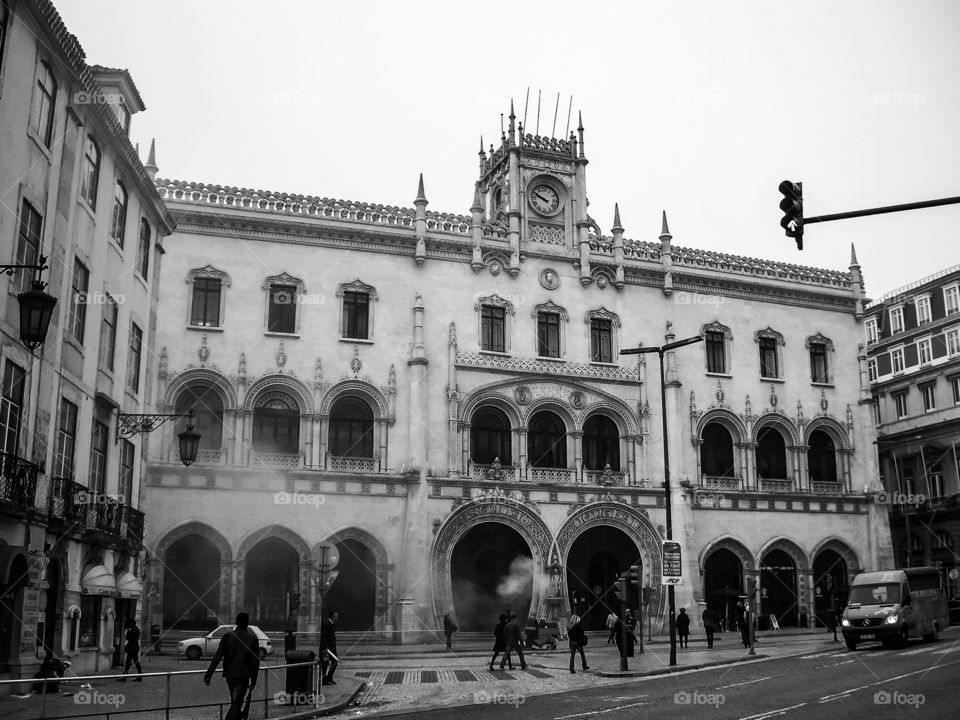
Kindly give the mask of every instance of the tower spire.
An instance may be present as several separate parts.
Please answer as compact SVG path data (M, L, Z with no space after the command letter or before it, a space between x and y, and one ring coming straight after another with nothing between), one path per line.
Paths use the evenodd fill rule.
M860 267L856 254L855 247L853 243L851 243L851 254L850 267Z
M150 149L149 150L147 163L143 166L151 181L155 180L157 174L159 169L156 164L156 160L155 139L151 139Z
M516 117L514 109L514 103L511 97L510 105L510 109L508 131L508 141L510 145L515 145L516 129L516 125L515 121Z
M585 157L584 152L584 129L582 121L582 111L578 111L578 129L577 129L579 140L579 157L581 158Z
M672 239L668 226L667 217L664 209L662 212L662 228L660 238L662 241L665 237L668 240Z
M618 231L622 232L623 228L621 222L619 210L618 203L615 203L614 223L612 229L614 232Z
M425 205L428 202L425 196L424 183L423 179L423 175L424 174L420 173L419 178L418 188L418 192L417 196L415 200L415 204L422 201Z

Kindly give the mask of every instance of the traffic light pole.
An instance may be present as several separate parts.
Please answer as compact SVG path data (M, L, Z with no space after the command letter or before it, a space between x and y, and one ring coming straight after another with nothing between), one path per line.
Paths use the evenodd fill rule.
M803 219L803 225L823 222L896 212L955 204L960 204L960 196L940 199L902 204L882 207L817 216Z

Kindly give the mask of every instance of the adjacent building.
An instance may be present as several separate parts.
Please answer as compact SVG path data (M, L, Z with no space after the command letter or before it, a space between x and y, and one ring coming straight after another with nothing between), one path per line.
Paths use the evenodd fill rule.
M504 607L554 620L569 611L574 591L586 600L590 627L602 627L616 578L635 564L652 592L648 615L661 628L666 614L661 553L669 504L684 569L678 606L711 605L727 615L751 578L758 580L761 624L776 616L781 626L811 623L840 601L855 571L893 567L886 507L878 504L874 425L863 337L863 280L855 258L847 271L818 269L677 246L664 218L654 218L653 239L629 240L618 208L604 208L609 233L588 213L584 128L560 138L527 135L512 113L500 147L479 150L477 182L463 191L469 214L430 211L423 176L410 208L173 180L156 183L179 228L166 242L154 398L156 412L193 415L202 450L189 469L180 464L175 437L190 422L182 417L151 444L147 483L150 619L167 629L210 628L245 608L264 629L312 631L330 608L340 610L340 629L408 640L434 633L452 610L462 631L488 630ZM620 356L622 349L659 345L693 336L705 341L665 353L665 419L657 355ZM323 586L317 568L324 556L340 575ZM665 443L674 483L668 496L662 486Z
M0 582L0 679L33 678L46 650L71 657L78 674L119 663L123 619L140 615L144 515L140 508L141 475L147 435L118 436L118 417L146 413L156 371L151 359L156 326L161 240L173 230L173 222L128 137L131 116L145 108L129 72L87 64L82 48L47 0L3 0L0 4L0 256L10 265L48 265L39 276L58 300L44 345L32 354L20 341L18 293L31 288L36 272L18 269L0 279Z
M885 491L882 497L889 507L892 538L898 567L933 565L942 567L953 597L960 597L960 570L956 552L960 542L960 486L957 455L960 442L960 264L889 293L869 305L864 318L880 471Z

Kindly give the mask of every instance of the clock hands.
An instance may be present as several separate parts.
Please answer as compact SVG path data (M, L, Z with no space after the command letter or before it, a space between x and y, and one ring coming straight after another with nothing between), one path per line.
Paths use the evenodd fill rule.
M551 197L547 196L535 191L535 195L544 203L548 205L552 204L553 200Z

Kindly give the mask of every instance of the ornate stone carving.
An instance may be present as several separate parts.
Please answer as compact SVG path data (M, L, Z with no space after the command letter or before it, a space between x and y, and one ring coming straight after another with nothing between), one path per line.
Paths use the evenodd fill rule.
M354 345L353 356L350 362L350 370L354 373L354 377L358 377L359 373L362 368L362 362L359 357L359 347Z
M544 268L539 275L539 281L542 287L548 290L556 290L560 283L560 275L554 268Z
M378 301L379 297L377 291L374 287L363 282L357 277L351 282L338 285L334 296L341 298L344 292L354 292L367 294L371 300Z
M514 397L517 403L521 405L528 405L532 400L533 396L529 387L525 386L518 386L514 391Z
M563 226L548 225L536 223L529 223L529 241L538 243L562 246L565 244L565 236Z
M281 340L275 356L278 372L283 372L283 369L287 361L287 356L284 350L284 342Z
M609 320L612 327L621 328L621 320L617 314L612 312L601 306L600 308L594 310L590 310L585 313L584 320L585 324L589 325L592 320L595 319Z
M490 306L502 308L504 312L511 315L515 315L514 305L509 301L495 294L479 297L475 303L474 310L478 311L484 306Z
M197 354L200 361L200 366L205 367L210 355L210 351L207 345L207 336L203 335L201 338L201 343L198 349Z
M818 332L817 334L807 337L805 341L805 349L810 349L812 345L823 345L827 350L832 351L834 350L834 344L830 339Z

